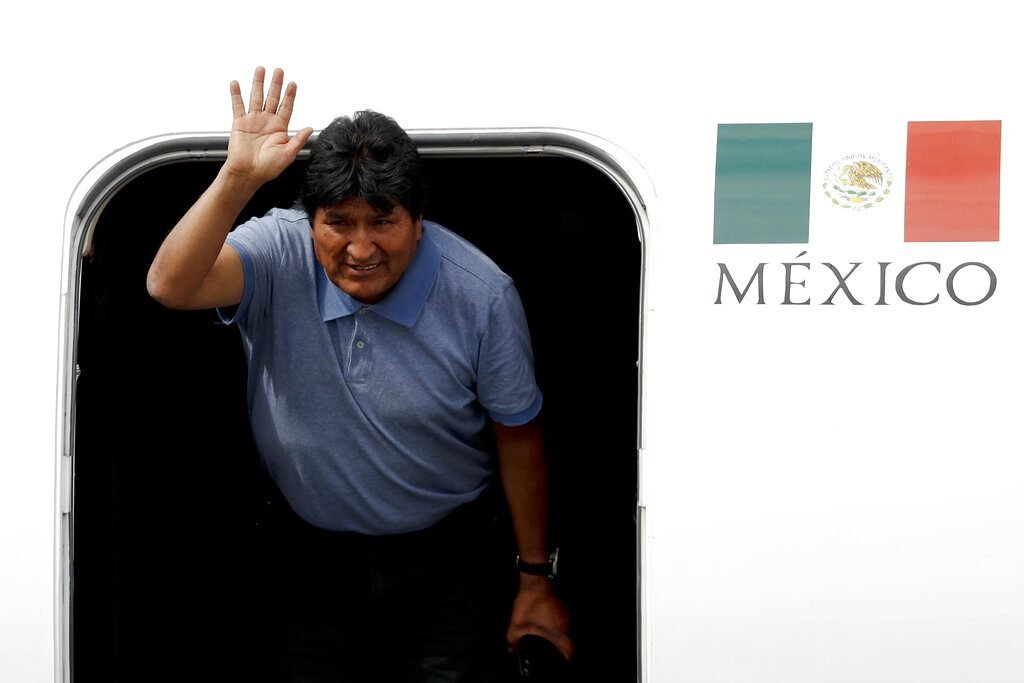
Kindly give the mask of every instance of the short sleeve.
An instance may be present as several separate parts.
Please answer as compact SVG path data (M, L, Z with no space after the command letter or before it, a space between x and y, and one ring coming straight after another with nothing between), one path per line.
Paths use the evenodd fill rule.
M254 218L237 227L227 236L226 243L238 253L243 266L244 287L242 301L236 306L216 309L223 323L245 326L247 322L259 319L265 310L272 290L272 265L275 261L274 251L275 247L274 233L275 228L273 219L269 215L263 218Z
M515 287L509 283L491 303L487 327L482 340L477 381L478 400L494 421L509 426L517 426L527 423L539 414L542 406L542 396L535 380L530 335L523 306Z

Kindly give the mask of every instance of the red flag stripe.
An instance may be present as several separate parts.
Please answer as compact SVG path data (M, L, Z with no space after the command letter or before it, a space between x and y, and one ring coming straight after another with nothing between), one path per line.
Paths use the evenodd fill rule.
M979 121L937 122L908 122L906 175L905 242L922 242L999 241L999 206L1001 121Z

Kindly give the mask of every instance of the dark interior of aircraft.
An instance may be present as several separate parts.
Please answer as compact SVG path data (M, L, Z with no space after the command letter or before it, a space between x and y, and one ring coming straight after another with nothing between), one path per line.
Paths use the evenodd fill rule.
M149 170L120 189L99 217L90 254L82 262L76 358L80 371L75 402L72 534L72 677L73 681L257 680L252 631L261 607L261 588L252 569L252 514L268 484L249 434L245 386L245 362L237 329L220 323L214 311L183 312L164 309L146 294L146 271L164 236L213 179L219 164L195 159ZM544 426L553 475L552 533L560 549L559 589L569 607L576 650L572 679L583 681L637 681L637 413L641 250L634 213L616 184L590 165L567 157L538 156L425 158L429 191L427 217L459 233L477 245L515 279L531 327L538 381L544 394ZM257 194L238 221L293 203L303 170L302 161Z

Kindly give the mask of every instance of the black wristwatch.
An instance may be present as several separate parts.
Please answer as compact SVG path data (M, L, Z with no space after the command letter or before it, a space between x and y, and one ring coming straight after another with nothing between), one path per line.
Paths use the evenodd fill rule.
M525 562L517 555L516 562L516 566L519 571L530 575L543 576L553 580L557 577L559 552L557 548L551 552L546 562L538 563Z

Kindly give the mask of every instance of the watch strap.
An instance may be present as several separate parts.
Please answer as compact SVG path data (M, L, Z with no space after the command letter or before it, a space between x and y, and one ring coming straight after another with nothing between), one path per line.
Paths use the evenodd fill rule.
M552 579L556 578L557 572L558 551L557 549L550 554L547 562L533 563L524 561L517 555L516 562L517 569L521 572L530 575L543 576Z

